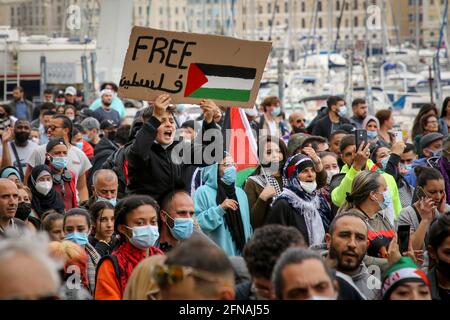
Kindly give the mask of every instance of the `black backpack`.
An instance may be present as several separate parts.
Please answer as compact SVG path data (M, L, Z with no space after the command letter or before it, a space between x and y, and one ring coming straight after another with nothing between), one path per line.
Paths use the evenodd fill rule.
M113 154L111 154L102 166L103 169L108 169L113 170L116 174L118 178L118 198L120 199L126 195L126 189L128 182L128 163L126 160L126 153L128 149L132 145L132 141L118 148Z
M99 269L102 264L105 260L110 260L113 265L116 277L118 281L120 288L121 292L123 292L122 284L120 279L121 275L121 271L119 267L118 261L116 256L111 255L107 255L107 256L102 257L99 261L97 265L95 278L95 282L97 285L97 277Z

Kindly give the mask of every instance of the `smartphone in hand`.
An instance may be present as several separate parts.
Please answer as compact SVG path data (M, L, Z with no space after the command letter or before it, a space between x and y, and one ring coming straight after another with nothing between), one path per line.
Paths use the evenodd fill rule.
M355 130L355 135L356 149L358 150L360 146L363 142L364 142L366 145L368 141L367 130L363 129L359 129Z
M410 234L410 225L400 225L399 227L398 225L397 235L399 250L401 254L408 251Z
M393 132L395 139L394 138L395 142L403 142L403 135L401 131L396 131L394 132Z
M422 187L418 186L416 187L416 191L417 199L419 200L425 198L429 198L429 197L423 189Z

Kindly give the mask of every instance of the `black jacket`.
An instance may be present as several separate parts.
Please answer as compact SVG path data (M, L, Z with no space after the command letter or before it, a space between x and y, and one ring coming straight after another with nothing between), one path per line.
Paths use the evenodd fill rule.
M128 166L126 162L126 155L127 150L131 147L132 142L129 142L123 146L122 146L112 153L106 160L102 165L101 169L109 169L113 170L116 174L118 178L118 193L117 198L119 199L123 198L126 194L126 189L128 180L128 176L127 172Z
M94 152L94 157L92 161L92 167L89 172L88 181L88 186L93 186L93 176L96 171L102 168L103 164L105 163L109 156L113 154L119 147L112 141L104 137L99 142L95 147Z
M265 224L278 224L286 226L291 226L297 228L302 234L308 247L310 245L307 226L303 215L297 214L295 210L291 207L287 200L283 199L280 199L275 201L271 209L268 214Z
M332 125L333 125L330 119L328 113L326 116L322 118L316 123L312 129L312 135L317 136L321 136L325 138L329 139L330 136L332 132ZM340 125L350 123L350 121L346 118L340 117Z
M127 192L133 194L144 194L149 195L158 200L160 196L169 190L173 189L176 184L182 181L186 185L190 185L192 170L187 170L193 164L185 164L189 158L193 161L196 159L201 159L202 163L197 165L204 165L203 150L207 145L207 143L199 144L191 144L189 147L190 155L181 151L181 155L183 159L183 163L174 163L171 158L172 150L182 141L174 141L170 146L165 149L162 146L155 142L157 130L161 123L157 118L153 117L145 123L136 135L136 138L126 152L126 158L128 161L128 174L129 182L127 188ZM210 124L203 122L203 132L210 129L215 129L220 130L213 120Z
M306 129L307 133L312 134L312 131L315 126L319 120L320 120L328 114L328 108L327 106L323 106L317 111L317 115L316 116L311 122Z

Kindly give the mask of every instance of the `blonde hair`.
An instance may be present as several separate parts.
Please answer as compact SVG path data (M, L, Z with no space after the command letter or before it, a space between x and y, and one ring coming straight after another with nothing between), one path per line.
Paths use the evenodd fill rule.
M360 172L354 179L352 183L352 188L350 193L347 193L346 200L339 210L338 214L339 213L347 211L358 206L364 202L369 196L371 192L378 190L380 186L378 179L381 175L379 172L365 170Z
M69 268L76 266L80 272L80 279L82 284L87 288L89 283L87 271L88 256L84 248L73 242L66 240L62 241L54 241L50 242L49 247L49 251L50 255L56 260L62 262L64 265L64 277L70 276L70 272Z
M127 283L126 287L124 291L123 300L148 300L148 292L157 289L159 289L153 279L152 273L155 265L164 263L166 257L162 255L154 255L147 258L140 262L134 269Z

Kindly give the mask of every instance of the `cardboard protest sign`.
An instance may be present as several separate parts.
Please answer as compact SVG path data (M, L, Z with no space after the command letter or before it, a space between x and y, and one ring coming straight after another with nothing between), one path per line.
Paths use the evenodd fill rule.
M134 27L131 33L127 52L119 85L119 97L151 101L163 92L171 95L173 103L185 103L198 104L201 99L213 99L218 105L244 107L253 107L258 91L260 82L271 47L271 42L242 40L230 37L179 32L173 32L141 27Z

